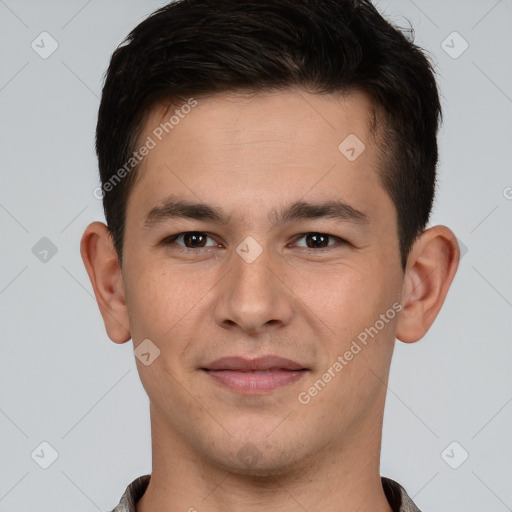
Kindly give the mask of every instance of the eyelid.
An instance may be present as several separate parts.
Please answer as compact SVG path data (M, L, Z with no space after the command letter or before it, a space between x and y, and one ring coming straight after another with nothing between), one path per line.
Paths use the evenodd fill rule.
M169 245L175 243L176 239L177 239L184 235L191 234L195 234L204 235L208 238L214 240L213 238L209 233L200 231L184 231L167 237L161 242L165 245ZM191 248L180 244L176 244L181 250L192 251L196 251L199 249L209 249L216 246L215 245L203 246L205 247Z
M308 235L315 234L324 236L337 241L337 244L331 244L324 247L313 248L307 247L302 247L300 248L309 249L317 252L324 250L328 250L339 245L348 245L349 243L348 241L338 236L323 232L317 231L309 231L297 235L294 237L293 242L294 243Z

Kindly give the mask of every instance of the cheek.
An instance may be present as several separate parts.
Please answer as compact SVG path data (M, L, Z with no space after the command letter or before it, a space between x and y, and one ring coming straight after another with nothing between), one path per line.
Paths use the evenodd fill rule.
M310 296L311 304L315 304L315 313L321 322L329 327L326 336L321 342L328 356L319 370L318 378L332 382L327 385L325 392L319 393L318 407L335 406L336 412L331 419L335 422L345 422L347 417L356 417L362 414L361 410L362 404L368 404L382 395L382 380L388 368L394 345L394 337L397 315L396 310L392 308L394 302L393 283L381 274L379 280L378 273L362 273L354 271L331 275L330 279L324 282L324 291L322 300L315 303Z
M365 269L362 267L345 268L329 273L328 278L319 276L313 280L315 287L310 287L307 293L307 303L326 327L327 345L332 358L350 348L352 341L359 339L368 342L368 347L373 346L369 351L365 346L363 359L371 359L382 356L382 350L387 351L390 345L382 340L393 339L397 313L392 304L398 305L397 299L401 283L391 272L385 273L376 262Z
M319 316L327 321L332 327L337 329L341 328L345 329L353 325L357 325L371 317L373 311L377 306L380 298L376 296L377 285L362 269L355 266L339 265L326 272L322 270L308 278L309 286L304 290L309 305L316 311Z
M146 259L146 263L135 266L126 273L130 276L127 285L127 304L133 338L137 343L140 339L151 338L157 345L162 344L172 335L173 331L179 329L187 314L199 300L198 295L198 290L179 275L157 265L148 264Z

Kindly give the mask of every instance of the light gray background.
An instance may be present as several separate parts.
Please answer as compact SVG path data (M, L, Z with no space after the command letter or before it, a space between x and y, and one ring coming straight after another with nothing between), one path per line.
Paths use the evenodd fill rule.
M131 342L118 346L108 340L79 252L79 240L88 222L104 219L100 203L91 193L98 183L93 137L103 75L112 51L133 26L165 2L145 0L56 0L50 1L0 0L1 67L0 72L1 165L0 214L1 235L0 268L1 347L0 366L0 512L48 512L112 510L131 479L151 471L148 401L137 374ZM445 118L440 137L439 189L431 224L448 224L467 249L442 311L424 340L410 346L398 341L392 365L384 427L381 474L399 480L424 512L500 512L512 509L512 379L511 375L512 335L512 187L510 150L512 145L512 1L381 0L377 5L392 21L406 27L408 18L416 30L416 41L431 52L439 75ZM30 46L46 30L60 45L48 59L42 59ZM44 236L57 246L57 253L44 264L31 249ZM37 464L50 455L30 457L44 440L58 452L58 459L46 470ZM445 52L458 53L464 45L455 31L470 45L457 59ZM465 449L470 457L457 469L450 468L461 461ZM455 440L456 448L441 453Z

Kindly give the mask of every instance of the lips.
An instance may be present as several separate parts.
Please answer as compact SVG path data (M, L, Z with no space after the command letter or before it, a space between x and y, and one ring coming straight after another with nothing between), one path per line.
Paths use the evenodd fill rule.
M218 359L209 364L203 369L208 371L229 370L243 372L265 372L281 370L287 370L291 371L306 370L304 366L292 360L270 355L254 359L248 359L241 357L226 357Z
M308 369L296 362L288 359L275 356L267 356L254 359L248 359L241 357L227 357L215 360L202 370L216 382L221 385L242 394L258 394L272 391L282 386L296 382L302 378Z

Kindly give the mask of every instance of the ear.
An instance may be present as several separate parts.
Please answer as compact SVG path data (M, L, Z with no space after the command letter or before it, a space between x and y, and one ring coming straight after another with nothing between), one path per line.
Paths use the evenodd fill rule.
M403 342L410 343L420 340L427 332L441 309L459 264L460 252L456 238L453 232L445 226L434 226L424 231L412 246L408 259L402 289L402 301L403 309L400 313L397 326L396 337Z
M108 336L114 343L123 343L131 339L122 273L109 229L103 222L93 222L86 229L82 237L80 247L81 255L92 285Z

